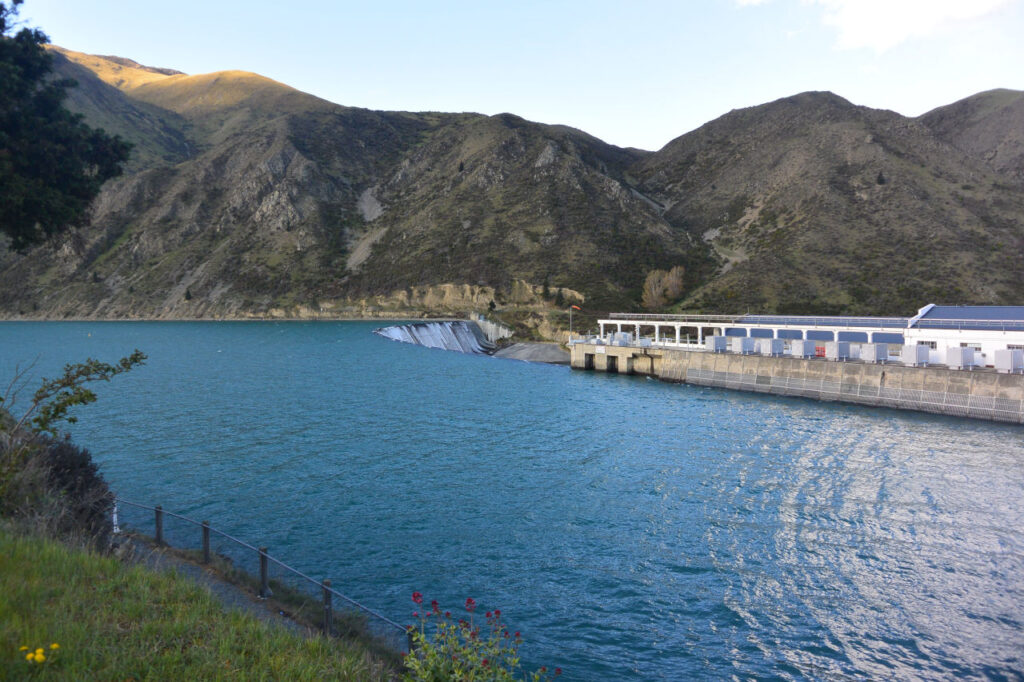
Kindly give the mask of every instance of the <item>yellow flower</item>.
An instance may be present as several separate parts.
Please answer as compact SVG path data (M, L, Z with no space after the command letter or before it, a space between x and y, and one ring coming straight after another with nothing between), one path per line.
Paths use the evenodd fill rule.
M37 648L35 651L35 653L38 657L38 655L43 655L44 654L44 650L41 648Z
M25 645L22 645L19 650L22 651L27 651L29 647Z
M50 645L50 649L52 650L56 650L60 648L59 644L57 643L53 643Z
M34 657L36 662L39 663L43 663L46 659L45 655L37 652Z
M34 661L35 654L31 652L27 654L26 655L26 660L30 662Z

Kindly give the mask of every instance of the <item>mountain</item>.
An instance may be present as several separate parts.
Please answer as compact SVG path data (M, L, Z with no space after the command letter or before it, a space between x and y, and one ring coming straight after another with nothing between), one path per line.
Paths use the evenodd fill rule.
M733 112L675 140L631 169L640 190L665 206L667 222L712 246L721 265L716 274L691 294L683 306L731 312L770 311L797 313L907 314L928 301L975 303L1020 301L1024 296L1022 252L1024 245L1024 192L998 167L985 162L989 152L980 145L954 145L951 126L940 136L927 124L930 115L918 120L854 105L831 93L812 92ZM978 126L993 131L988 140L1013 140L1013 117L977 117ZM993 132L1006 123L1002 138ZM966 132L961 139L977 139Z
M622 184L622 172L642 153L619 149L574 129L532 123L511 115L378 112L336 105L254 74L234 71L196 76L142 66L128 60L85 55L55 48L60 73L79 81L71 105L89 120L132 141L138 153L125 176L109 184L95 204L92 225L54 247L41 247L23 256L7 254L0 263L0 309L9 315L134 317L239 316L322 309L360 314L375 296L429 309L434 299L485 307L492 301L543 304L543 292L628 306L648 269L693 261L686 237L675 232L650 203Z
M530 122L514 115L384 112L337 105L252 73L236 71L189 75L120 58L85 55L54 47L57 72L79 82L68 104L92 122L136 145L126 175L108 184L93 207L92 225L22 255L0 250L0 315L11 317L115 317L386 316L498 308L513 316L549 314L572 300L591 310L638 310L643 281L651 270L685 267L685 293L673 308L722 312L762 311L908 314L925 302L1014 303L1024 298L1024 190L1020 177L1021 92L987 92L914 119L853 105L832 93L805 93L725 115L653 152L615 147L576 129Z

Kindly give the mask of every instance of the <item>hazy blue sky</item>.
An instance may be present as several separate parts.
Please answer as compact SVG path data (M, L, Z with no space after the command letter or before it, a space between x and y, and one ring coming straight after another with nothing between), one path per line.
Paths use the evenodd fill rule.
M465 1L365 0L361 2L230 0L178 0L172 3L141 0L26 0L21 16L48 33L54 43L81 52L126 56L144 64L173 68L193 74L232 69L253 71L340 104L390 110L512 112L533 120L575 126L614 144L653 149L735 108L757 105L806 90L830 90L858 104L916 115L983 90L1000 87L1024 90L1024 0L631 0Z

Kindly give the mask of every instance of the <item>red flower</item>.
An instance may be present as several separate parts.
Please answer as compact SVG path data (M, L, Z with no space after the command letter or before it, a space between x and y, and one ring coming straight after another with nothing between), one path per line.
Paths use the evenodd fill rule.
M432 608L435 613L439 612L439 604L437 600L432 600L431 602L431 606Z
M561 675L562 671L560 667L556 667L555 670L555 675L557 676Z
M517 639L521 638L520 632L518 631L516 631L514 635Z
M546 673L547 671L547 670L546 666L542 666L540 669L541 674L542 673Z
M485 667L488 666L489 662L488 659L484 658L482 661L482 665Z
M412 616L418 618L419 616L419 612L413 612Z
M501 613L500 609L495 609L494 612L494 616L496 617L500 617Z
M467 598L465 603L465 607L467 611L471 612L475 611L476 605L475 600L471 598Z
M422 603L423 599L423 597L421 593L415 590L412 594L412 600L417 604L418 604Z
M489 619L492 617L492 613L491 611L487 611L485 615L486 618Z
M444 614L446 618L450 618L451 616L451 612L446 610Z

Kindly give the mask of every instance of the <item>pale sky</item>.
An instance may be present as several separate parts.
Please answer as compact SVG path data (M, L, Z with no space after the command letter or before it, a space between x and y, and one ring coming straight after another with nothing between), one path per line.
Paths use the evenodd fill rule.
M382 110L511 112L531 120L574 126L613 144L654 150L732 109L756 105L808 90L830 90L855 103L914 116L984 90L1000 87L1024 91L1024 0L530 0L434 0L293 1L179 0L172 3L131 0L25 0L21 14L26 23L43 29L55 44L86 53L116 55L193 74L238 69L261 74L336 103Z

